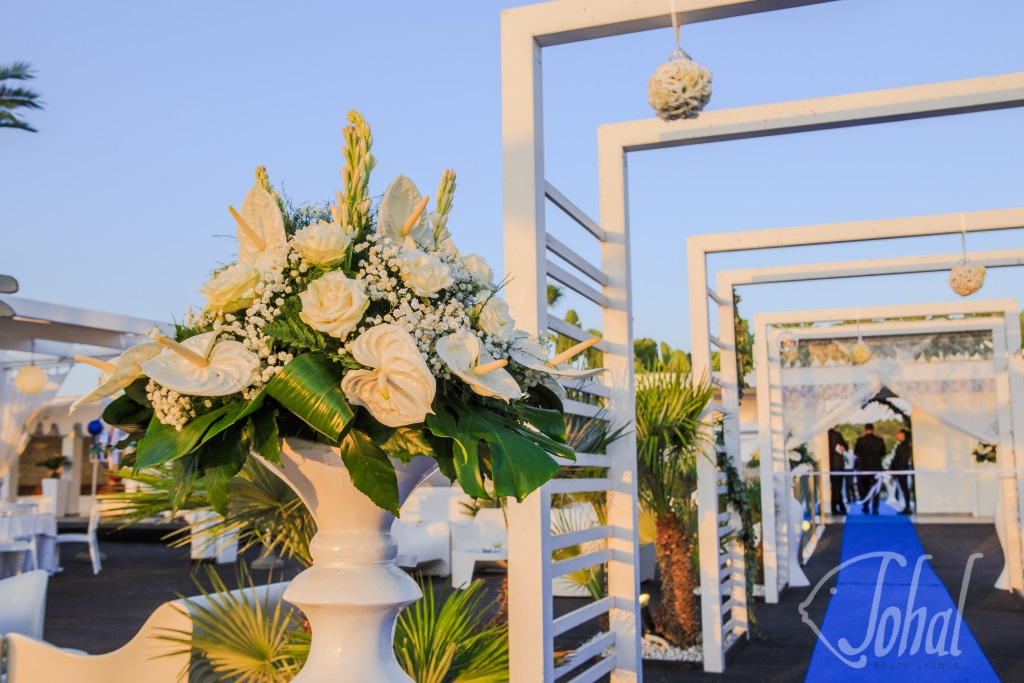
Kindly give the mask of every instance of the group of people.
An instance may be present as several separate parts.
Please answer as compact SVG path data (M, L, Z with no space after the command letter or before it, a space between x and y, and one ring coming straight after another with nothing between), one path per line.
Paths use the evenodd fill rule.
M836 428L828 431L830 470L831 506L833 515L847 515L847 505L861 504L863 513L878 515L882 479L876 475L885 473L883 462L887 454L885 441L875 433L874 424L865 424L863 435L858 438L852 450ZM892 472L904 472L912 468L912 446L909 432L901 428L896 435L897 444L888 468ZM909 475L897 473L893 475L906 504L900 514L911 514Z

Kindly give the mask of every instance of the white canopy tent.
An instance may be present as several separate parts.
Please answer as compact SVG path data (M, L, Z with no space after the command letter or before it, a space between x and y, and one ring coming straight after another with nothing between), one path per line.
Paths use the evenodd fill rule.
M115 357L125 349L146 339L146 333L156 327L170 332L171 326L150 320L42 302L5 295L3 301L15 315L0 318L0 478L2 482L0 500L17 498L17 469L15 465L30 436L25 427L26 421L53 400L72 366L74 354L103 359ZM43 368L49 378L46 387L37 394L24 394L14 386L14 379L20 369L29 364L35 364ZM82 428L76 428L63 437L79 441L65 445L66 454L78 452L83 435ZM80 479L80 462L66 473L74 488Z
M981 440L999 444L999 495L1009 537L1006 555L1013 588L1020 589L1024 579L1022 571L1018 497L1019 479L1015 463L1014 437L1022 427L1019 366L1020 333L1016 300L962 301L939 304L763 314L754 316L755 360L759 390L758 412L763 496L766 599L774 603L787 580L785 563L787 538L786 516L776 514L775 506L786 490L789 448L804 443L841 420L885 386L909 401L915 408ZM815 360L784 359L778 342L784 335L792 338L809 353L808 342L831 343L843 352L861 336L879 355L864 365L828 361L827 350ZM860 318L871 324L803 327L808 324L836 323ZM924 319L900 320L911 316Z

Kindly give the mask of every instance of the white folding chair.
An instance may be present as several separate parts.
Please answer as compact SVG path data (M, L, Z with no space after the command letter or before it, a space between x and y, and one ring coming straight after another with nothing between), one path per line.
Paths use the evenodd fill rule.
M83 543L87 544L94 575L99 573L101 569L101 561L97 538L97 533L100 517L100 508L98 504L94 503L91 509L90 514L89 521L86 533L68 533L58 534L56 538L56 544L58 545L69 543Z
M15 633L38 639L42 639L45 610L47 585L49 576L47 572L42 570L35 570L5 579L0 580L0 637L5 637L9 634Z

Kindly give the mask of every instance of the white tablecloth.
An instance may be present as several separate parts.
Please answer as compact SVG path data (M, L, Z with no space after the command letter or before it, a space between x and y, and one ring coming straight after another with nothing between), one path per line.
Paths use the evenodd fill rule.
M53 513L36 513L20 511L5 511L0 514L0 549L4 542L16 539L36 539L38 566L52 574L58 569L58 557L56 551L57 519ZM25 552L0 552L0 579L31 569L31 556Z

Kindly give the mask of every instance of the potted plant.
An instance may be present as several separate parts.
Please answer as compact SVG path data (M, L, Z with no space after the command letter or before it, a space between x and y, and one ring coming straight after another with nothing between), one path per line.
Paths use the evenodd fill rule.
M64 466L72 464L72 460L63 455L53 456L37 462L37 466L47 469L49 472L48 478L55 479L61 478Z
M455 172L444 171L432 210L410 179L400 176L389 184L375 213L368 188L374 164L371 129L361 115L351 111L344 133L344 166L336 203L285 218L282 201L262 168L235 217L239 246L238 261L215 272L202 291L207 302L202 312L188 314L171 337L160 336L129 349L107 367L110 377L80 403L125 390L105 409L103 420L137 438L136 469L174 463L173 501L180 506L200 480L213 507L227 513L230 480L253 453L293 487L315 516L319 532L310 545L313 566L292 582L285 597L304 610L314 629L308 664L295 681L343 680L409 681L390 653L393 627L401 608L421 596L418 586L394 565L396 547L389 528L405 495L437 468L474 497L524 497L560 472L560 461L575 459L567 443L558 378L579 379L601 370L580 370L566 363L597 339L550 358L544 338L517 329L488 264L481 256L460 254L447 228L455 184Z

